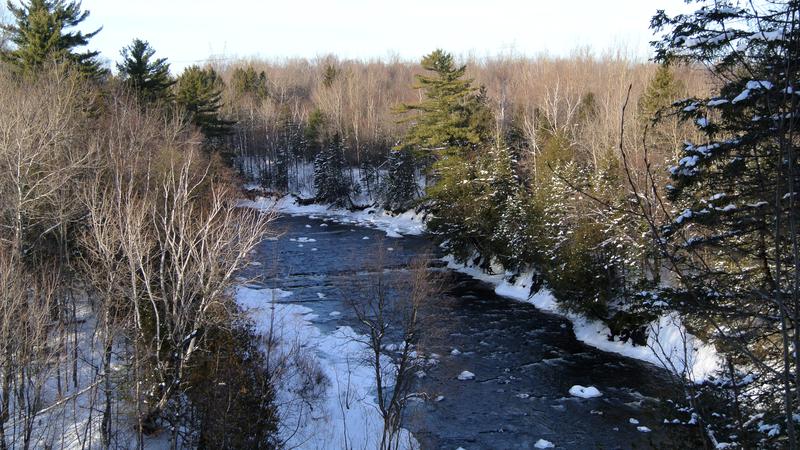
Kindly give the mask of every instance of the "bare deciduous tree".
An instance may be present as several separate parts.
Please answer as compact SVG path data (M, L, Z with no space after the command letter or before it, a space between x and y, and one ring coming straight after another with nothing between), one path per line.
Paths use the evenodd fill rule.
M363 341L359 340L367 349L367 363L374 373L377 406L384 423L379 449L384 450L398 449L402 442L401 421L416 374L424 366L417 357L422 347L424 335L428 329L424 309L426 304L437 291L437 285L428 269L428 259L424 255L413 260L409 267L409 272L399 279L389 279L383 269L384 253L379 251L376 269L371 279L366 299L350 301L359 321L368 330ZM401 342L395 346L389 343L395 339Z

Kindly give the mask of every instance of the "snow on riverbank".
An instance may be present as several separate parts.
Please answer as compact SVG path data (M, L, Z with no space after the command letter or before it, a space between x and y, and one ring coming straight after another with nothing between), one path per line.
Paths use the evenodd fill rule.
M370 207L361 211L352 211L342 208L336 208L326 205L300 205L296 197L291 195L278 198L272 197L259 197L255 200L240 201L240 206L250 207L264 211L273 211L294 216L306 216L330 219L336 222L346 224L354 224L383 230L389 238L399 238L405 235L418 235L424 233L425 225L421 215L411 211L395 215L380 208Z
M575 335L578 340L601 350L652 363L688 377L695 382L701 382L707 379L721 367L721 360L713 345L707 344L686 331L677 313L671 313L663 316L648 325L648 341L646 346L634 346L631 342L613 341L607 339L611 333L607 326L600 321L590 320L583 316L561 310L551 292L545 288L532 295L530 293L534 273L530 272L519 275L513 283L509 282L510 274L500 273L494 275L488 274L480 269L455 262L452 257L445 257L448 267L495 286L495 292L499 295L532 304L541 310L561 315L567 318L572 322Z
M509 282L510 274L505 273L501 268L495 268L496 275L488 274L479 268L457 263L449 256L442 259L448 263L448 267L493 285L498 295L533 304L540 310L565 316L572 322L575 335L578 340L601 350L652 363L687 377L696 382L704 381L721 367L721 359L713 345L707 344L687 332L676 313L666 314L648 325L648 342L646 346L634 346L631 342L609 341L607 337L611 334L607 326L599 321L590 320L582 316L561 310L549 290L543 289L531 295L530 291L534 274L530 272L517 276L514 282ZM404 235L419 235L425 231L425 223L421 216L411 211L398 215L392 215L379 209L370 208L363 211L352 211L334 208L324 205L299 205L295 197L288 196L280 198L259 198L254 201L243 201L240 205L265 210L271 210L290 215L328 218L341 223L349 223L381 229L390 237L400 237Z
M372 369L366 362L364 338L349 327L343 326L328 334L321 332L311 321L316 318L311 309L297 304L279 303L280 299L289 298L293 293L277 289L259 289L243 286L236 291L237 301L255 323L257 333L273 343L270 350L269 364L277 372L276 397L281 425L279 431L286 448L307 449L348 448L378 448L383 430L383 422L375 403L375 381ZM408 431L401 429L399 449L419 448L416 442Z

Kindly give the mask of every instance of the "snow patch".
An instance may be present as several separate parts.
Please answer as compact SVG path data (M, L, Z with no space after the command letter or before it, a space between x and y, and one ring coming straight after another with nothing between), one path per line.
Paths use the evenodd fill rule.
M400 234L399 230L393 229L387 229L385 232L387 237L394 238L402 238L403 236L404 235Z
M352 211L327 205L314 204L310 205L300 205L297 198L292 195L281 197L259 197L255 200L243 200L239 202L239 207L248 207L264 211L276 212L296 216L317 216L340 223L349 223L379 229L385 231L389 237L402 237L402 235L420 235L426 230L422 215L412 211L408 211L401 214L394 214L379 208L370 207L360 211ZM327 226L325 223L319 226Z
M575 385L570 388L569 393L573 396L586 399L600 397L603 395L596 387L592 386L585 387L580 385Z
M457 378L462 381L472 380L475 378L475 374L469 371L464 370L460 373Z
M647 325L648 337L646 346L635 346L630 340L626 342L616 340L608 341L611 332L604 323L561 310L555 298L549 290L544 288L531 295L530 288L536 275L533 271L518 275L512 284L507 273L488 274L477 268L457 263L452 256L443 258L450 268L496 286L494 291L499 295L531 304L541 310L563 316L571 321L576 338L586 344L601 350L648 362L684 376L697 383L705 381L722 367L722 360L713 345L705 343L686 331L678 314L674 313L665 314ZM690 216L692 211L687 210L683 215Z
M278 431L287 448L305 449L338 448L379 448L383 425L374 397L375 385L373 370L365 361L367 348L362 342L364 337L359 335L351 327L339 327L331 333L324 333L310 321L316 318L311 309L297 304L279 303L277 299L291 296L291 292L274 289L255 289L242 286L235 291L237 301L253 321L257 333L265 337L271 332L277 344L270 356L278 362L297 352L317 366L326 381L314 383L314 388L319 390L318 395L312 398L313 406L297 398L297 390L302 388L303 368L308 362L286 371L287 375L276 381L276 399L281 425ZM402 429L398 440L400 449L409 450L420 447L408 430Z

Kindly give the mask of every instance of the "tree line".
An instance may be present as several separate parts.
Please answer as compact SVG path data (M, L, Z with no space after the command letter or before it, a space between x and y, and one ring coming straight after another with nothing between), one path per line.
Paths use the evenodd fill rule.
M132 345L137 364L150 364L155 374L139 417L140 430L173 418L168 407L180 408L188 382L182 368L197 364L197 340L209 339L212 323L228 331L232 320L216 310L208 296L230 280L217 278L221 260L198 265L212 271L192 274L203 294L183 285L182 258L205 258L174 237L196 232L182 226L200 219L250 223L254 236L265 231L259 219L227 219L230 195L215 194L217 184L228 186L223 160L267 191L305 193L318 202L361 208L367 200L394 211L416 208L427 215L429 232L457 259L488 271L535 272L535 288L549 287L563 309L606 323L612 338L646 346L650 323L661 315L679 313L688 331L716 345L725 365L715 379L698 385L688 368L675 379L687 399L676 413L706 444L797 448L796 418L800 399L800 357L797 353L798 292L796 110L798 1L741 6L699 1L696 12L672 17L660 11L654 16L656 63L635 62L621 55L595 56L579 51L567 58L502 57L462 61L441 49L426 55L419 65L400 61L340 61L334 57L276 62L253 61L190 67L173 80L166 60L140 39L123 49L116 77L96 63L96 54L74 52L94 35L64 32L87 17L74 2L33 0L10 9L17 22L4 28L10 39L2 54L10 93L26 89L54 89L41 74L71 81L88 95L61 97L47 94L41 98L77 102L72 108L38 107L30 111L74 112L61 123L91 122L100 136L117 133L98 149L126 143L128 151L151 149L138 171L130 169L129 156L77 157L72 141L47 135L9 140L30 143L30 154L9 152L7 197L20 199L7 209L10 283L20 283L15 274L38 274L55 260L99 296L126 298L109 287L129 278L126 290L139 296L98 315L107 329L120 326L121 336L109 332L105 360L112 361L115 345ZM77 334L76 306L62 310L49 304L52 281L36 281L40 311L56 310L62 343L58 359L69 352L68 330ZM149 142L119 124L123 120L159 130ZM79 268L103 265L118 278L93 281ZM232 232L231 260L254 242ZM85 167L108 167L102 181L88 181ZM13 134L40 128L12 126L14 114L2 116ZM57 142L61 151L40 152L42 143ZM11 361L7 370L28 370L29 364ZM192 315L178 318L184 308L170 309L184 300ZM185 212L177 206L179 198L198 206ZM146 250L128 247L131 242L149 242ZM188 130L202 132L199 148ZM155 262L145 256L175 255ZM64 177L77 163L76 176ZM19 294L18 305L31 297Z
M275 64L252 62L223 69L237 80L247 73L263 87L263 93L242 101L233 90L227 110L238 120L231 143L240 168L269 190L303 192L303 176L314 181L309 195L322 202L353 207L360 188L375 192L367 198L397 212L413 206L428 215L428 229L456 259L490 271L535 272L535 288L549 287L563 309L606 323L610 338L647 346L653 320L678 312L687 331L715 345L724 364L712 380L697 384L688 363L676 379L687 400L679 409L683 424L694 425L699 439L712 446L797 447L799 360L796 351L798 249L796 243L796 98L797 1L740 6L698 1L696 12L673 17L658 11L651 25L658 34L655 64L581 56L545 61L520 58L460 62L442 49L426 55L419 64L339 61L333 58ZM315 165L311 175L302 171L303 163ZM384 89L382 81L403 81Z
M115 77L97 61L97 52L78 52L95 34L75 30L89 16L76 1L32 0L7 4L13 19L2 27L8 38L0 52L0 295L0 448L143 448L152 444L214 448L274 448L278 443L274 393L261 343L231 296L239 269L245 267L251 251L269 231L270 216L237 207L239 181L215 148L229 125L219 115L221 88L214 70L192 67L173 80L166 59L156 58L148 43L137 39L124 50Z

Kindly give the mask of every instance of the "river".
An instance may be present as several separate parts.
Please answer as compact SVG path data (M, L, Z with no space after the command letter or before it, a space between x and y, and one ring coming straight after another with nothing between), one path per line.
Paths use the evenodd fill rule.
M530 449L541 438L552 442L559 448L584 449L687 448L689 429L663 424L670 416L664 400L675 395L670 389L667 372L650 364L595 349L575 340L569 320L537 310L534 306L495 295L493 287L457 272L432 268L447 275L441 293L426 311L432 331L426 337L426 352L439 354L438 362L416 381L415 391L427 393L427 400L414 402L407 408L403 426L411 431L424 449ZM387 237L384 231L314 218L282 216L274 223L283 234L279 239L266 241L256 250L255 260L262 263L247 275L260 276L265 285L293 292L290 300L315 310L314 324L326 334L345 324L364 332L345 299L358 299L365 293L379 253L383 253L382 268L387 273L403 273L412 257L427 253L439 258L441 254L426 236ZM602 397L586 399L569 395L572 385L594 386L602 392ZM456 378L465 369L475 374L475 380L461 381Z

